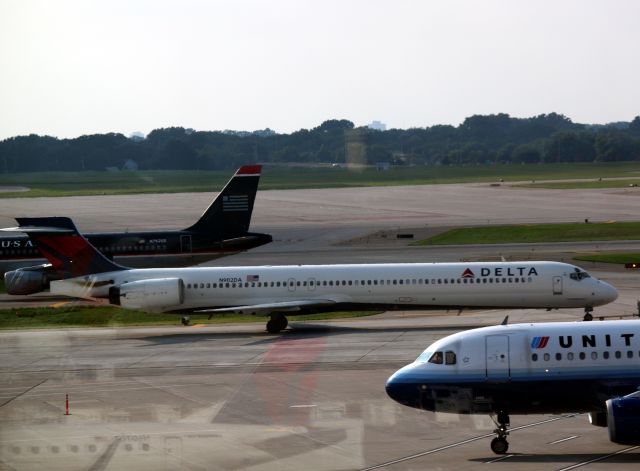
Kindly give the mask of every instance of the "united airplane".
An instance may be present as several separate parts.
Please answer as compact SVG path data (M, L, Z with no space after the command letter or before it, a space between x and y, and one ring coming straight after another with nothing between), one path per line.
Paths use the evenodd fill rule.
M588 412L592 425L607 427L611 441L621 444L640 444L640 334L640 321L630 321L572 322L502 325L465 331L448 336L432 344L412 363L399 370L388 379L385 389L391 398L404 405L429 411L465 414L491 413L497 426L491 448L497 454L506 453L509 445L507 439L510 414L543 414L573 412Z
M126 232L90 233L85 235L90 242L109 258L130 266L146 267L157 266L186 266L253 248L271 242L273 238L267 234L248 232L261 170L261 165L246 165L240 167L221 192L217 195L197 222L186 229L148 232ZM55 269L44 261L44 256L30 239L22 234L0 238L0 269L5 273L6 287L8 294L25 295L36 293L48 288L50 281L59 278Z
M450 263L404 263L320 265L127 269L106 258L80 235L69 218L20 218L21 227L10 229L25 231L63 279L51 282L51 293L83 298L105 298L113 305L159 313L215 313L234 312L271 316L266 326L269 332L275 333L287 327L286 312L306 313L342 310L395 310L485 308L581 308L588 309L611 302L617 297L617 291L610 285L592 277L577 266L554 262Z

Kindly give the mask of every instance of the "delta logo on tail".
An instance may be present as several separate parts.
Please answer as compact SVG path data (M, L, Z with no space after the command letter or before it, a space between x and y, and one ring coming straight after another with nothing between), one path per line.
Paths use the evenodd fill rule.
M473 272L468 268L467 267L461 276L463 278L475 278L475 276Z

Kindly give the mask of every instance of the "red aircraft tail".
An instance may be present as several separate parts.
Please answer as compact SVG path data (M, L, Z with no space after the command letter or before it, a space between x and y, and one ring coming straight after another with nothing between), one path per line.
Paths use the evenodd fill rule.
M41 252L48 260L56 271L65 278L114 271L126 270L127 268L119 265L108 259L85 239L78 231L71 219L66 217L42 217L38 218L15 218L19 225L16 231L25 232Z

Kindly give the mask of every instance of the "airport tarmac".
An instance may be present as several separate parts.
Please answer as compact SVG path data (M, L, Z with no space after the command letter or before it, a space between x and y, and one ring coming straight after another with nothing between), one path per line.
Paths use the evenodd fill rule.
M221 469L273 470L416 469L456 470L490 466L507 470L570 469L636 469L640 460L640 448L611 444L606 429L589 426L586 415L512 416L511 454L499 458L488 449L494 426L488 417L434 414L401 407L386 396L383 383L396 369L413 360L430 342L459 330L498 323L508 314L511 322L581 319L581 310L465 311L461 313L397 312L353 320L292 322L293 329L277 337L264 333L264 324L154 328L50 330L0 333L0 470ZM561 221L640 220L638 189L592 190L544 190L475 184L420 187L364 188L259 192L251 230L274 233L277 241L253 251L209 262L214 265L411 261L443 261L545 258L568 261L576 252L639 251L637 241L418 248L393 238L394 231L415 233L459 225ZM192 223L206 207L212 195L202 194L151 195L4 200L0 224L10 227L14 215L44 216L67 215L75 219L82 230L178 228ZM640 273L585 263L581 266L617 287L621 295L614 303L596 309L595 317L614 318L636 314ZM70 415L65 415L65 395L69 393ZM386 239L378 236L379 231L391 231Z
M414 359L430 342L456 331L500 322L505 313L497 310L468 312L459 316L390 314L355 320L295 322L291 330L278 337L262 333L254 324L179 328L79 329L0 333L0 470L257 470L436 469L440 470L485 469L487 463L505 470L584 469L636 469L640 460L640 448L609 443L606 429L589 426L586 414L550 416L512 416L510 455L496 456L488 449L493 427L489 416L462 416L424 412L400 406L386 396L383 383L395 370ZM512 322L535 320L576 320L580 311L511 311ZM70 415L65 415L65 398L68 393Z

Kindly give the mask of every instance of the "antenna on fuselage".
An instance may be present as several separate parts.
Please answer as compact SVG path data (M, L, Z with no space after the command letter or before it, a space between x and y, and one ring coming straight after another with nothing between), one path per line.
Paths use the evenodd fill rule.
M502 322L501 325L503 325L503 326L508 324L508 322L509 316L507 315Z

